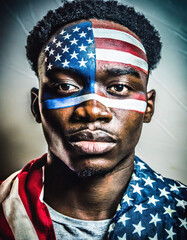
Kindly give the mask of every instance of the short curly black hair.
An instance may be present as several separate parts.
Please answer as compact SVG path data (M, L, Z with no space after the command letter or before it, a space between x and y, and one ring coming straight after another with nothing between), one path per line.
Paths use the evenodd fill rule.
M40 20L30 33L27 39L26 52L27 50L27 58L32 68L38 76L38 58L42 48L48 42L50 38L55 32L68 23L83 19L87 20L92 18L101 19L112 21L120 24L128 28L133 32L140 38L145 49L148 60L149 71L155 68L161 57L160 53L162 44L160 40L160 36L157 30L150 23L143 14L135 11L133 7L129 7L121 4L117 1L109 0L108 1L102 0L75 0L71 2L65 0L63 6L58 8L53 11L49 11L46 16L45 15L41 21Z

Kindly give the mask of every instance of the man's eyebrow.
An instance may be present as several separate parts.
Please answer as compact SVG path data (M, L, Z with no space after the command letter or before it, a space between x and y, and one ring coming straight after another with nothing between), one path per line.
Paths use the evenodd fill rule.
M135 76L137 78L141 78L139 73L133 68L126 69L112 68L113 69L108 69L106 70L107 74L114 76L127 75Z
M60 68L54 68L50 70L46 73L46 76L50 78L55 78L55 74L58 73L67 74L72 77L80 77L80 76L79 72L74 70L75 69L63 69L59 67Z

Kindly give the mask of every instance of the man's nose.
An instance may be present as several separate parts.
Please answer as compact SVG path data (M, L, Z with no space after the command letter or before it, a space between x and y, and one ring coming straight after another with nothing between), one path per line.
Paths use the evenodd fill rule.
M96 100L89 100L80 104L76 107L74 111L74 115L73 115L75 120L87 122L86 121L90 122L99 121L101 121L110 122L112 119L112 114L109 108L103 105L103 104Z

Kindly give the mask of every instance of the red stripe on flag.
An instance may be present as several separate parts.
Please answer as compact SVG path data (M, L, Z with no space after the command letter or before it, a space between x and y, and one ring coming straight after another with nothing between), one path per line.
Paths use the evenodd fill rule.
M126 27L117 23L114 23L115 24L115 27L112 27L113 24L112 24L113 23L106 20L102 20L102 21L101 20L99 21L97 19L93 19L91 21L92 22L92 26L93 28L103 28L103 29L111 29L111 30L117 30L122 32L125 32L129 34L138 40L139 42L142 43L141 40L132 32ZM112 25L109 25L109 23L112 24Z
M145 60L147 63L147 58L144 52L139 48L134 45L123 41L117 40L106 38L95 38L95 44L96 48L105 49L111 49L119 51L131 53L131 54L141 58Z
M121 67L124 68L124 67L128 68L132 68L137 70L138 71L143 71L147 76L148 72L149 71L146 71L143 69L139 67L135 66L131 64L126 64L118 62L107 61L99 60L96 59L96 66L97 70L99 67L99 69L102 68L106 68L108 65L111 69L111 65L112 63L114 67L116 65L117 68Z
M0 239L4 240L6 239L13 240L15 239L11 229L9 226L9 225L4 215L3 209L1 204L0 206Z
M51 240L56 239L51 218L50 217L49 213L46 206L39 199L43 185L42 180L42 166L45 164L46 160L46 155L45 155L40 159L38 159L33 161L27 165L26 166L18 176L19 180L19 189L18 189L20 197L23 203L29 217L33 225L40 240L44 240L49 239Z

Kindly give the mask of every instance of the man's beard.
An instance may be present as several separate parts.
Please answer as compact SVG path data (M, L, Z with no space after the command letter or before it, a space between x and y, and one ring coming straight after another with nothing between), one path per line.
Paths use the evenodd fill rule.
M75 173L78 177L83 178L99 177L103 177L107 175L107 174L112 172L115 168L116 167L111 167L113 168L103 169L105 168L101 169L87 168L86 168L79 171L76 171Z

